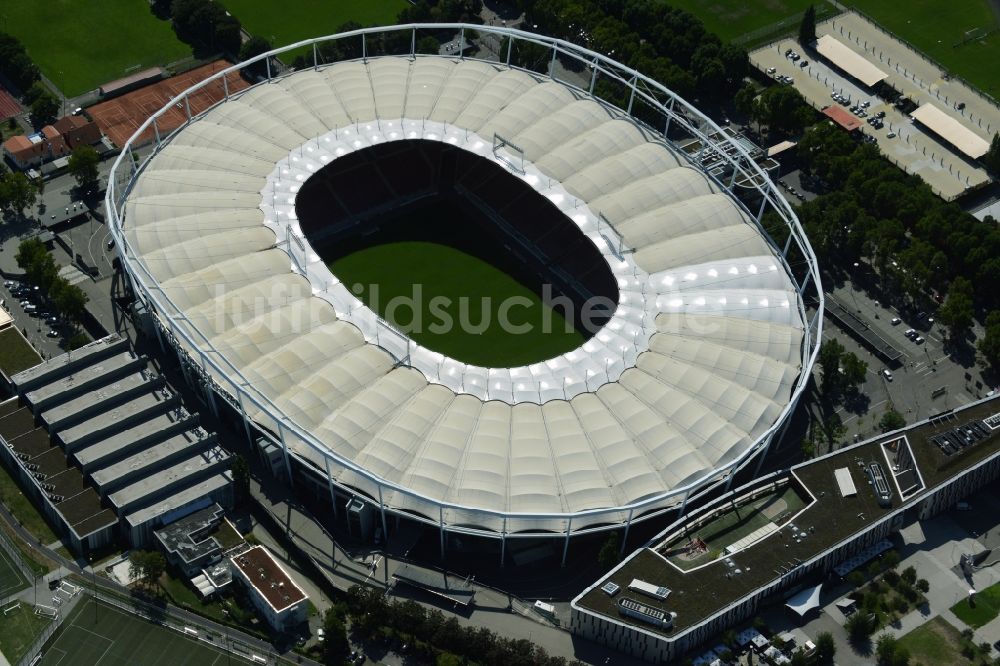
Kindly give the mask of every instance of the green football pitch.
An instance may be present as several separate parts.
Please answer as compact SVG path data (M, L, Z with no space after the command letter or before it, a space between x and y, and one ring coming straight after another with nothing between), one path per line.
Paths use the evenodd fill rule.
M242 24L251 34L266 39L275 47L280 47L305 39L324 36L335 33L338 27L349 21L355 21L363 26L382 25L394 25L398 14L407 4L406 0L300 0L291 6L271 0L222 0L223 4ZM290 63L292 57L285 57Z
M127 665L160 666L188 665L207 666L235 663L244 664L250 662L227 654L193 638L145 620L117 608L97 602L88 597L79 601L45 648L39 666L123 666Z
M887 30L914 45L953 74L960 76L996 98L1000 97L1000 23L990 7L988 0L956 0L949 2L934 0L912 0L901 6L882 0L853 0L847 4L859 9ZM977 29L982 33L990 33L984 38L962 43L967 32Z
M538 295L509 275L483 260L451 247L434 243L406 241L377 245L357 251L331 263L330 270L370 307L421 345L462 362L487 367L513 367L543 361L579 347L584 340L581 334L569 326L559 310L546 306Z
M13 563L10 560L10 556L0 548L0 598L6 598L28 586L28 582Z
M105 0L83 3L70 0L5 0L0 11L2 30L16 36L25 46L30 56L40 67L44 75L69 96L75 96L132 72L150 67L164 65L190 55L190 47L178 40L169 22L158 19L153 15L147 0Z
M719 36L723 41L746 40L745 46L751 46L783 33L792 34L797 32L799 18L810 4L815 5L819 20L836 12L825 0L669 0L666 4L686 11L698 17L709 31Z

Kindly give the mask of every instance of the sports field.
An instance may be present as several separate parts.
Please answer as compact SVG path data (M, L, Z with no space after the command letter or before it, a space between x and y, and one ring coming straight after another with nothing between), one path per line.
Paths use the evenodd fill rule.
M6 598L23 589L28 587L28 583L15 565L10 561L10 557L4 550L0 549L0 599Z
M1000 33L1000 24L997 17L990 8L988 0L957 0L946 2L935 0L910 0L904 6L882 0L851 0L848 4L857 8L887 30L909 42L954 74L960 76L995 97L1000 97ZM979 28L986 32L995 31L984 39L961 43L967 31Z
M488 367L516 367L552 358L580 346L584 337L570 327L560 312L544 305L539 296L507 274L481 259L451 247L434 243L406 241L382 244L360 250L331 263L330 267L335 276L355 291L366 304L422 345L462 362Z
M364 26L379 25L395 25L398 13L408 4L405 0L300 0L291 6L269 0L222 0L222 4L251 34L266 39L275 47L284 46L300 40L332 34L345 22L354 21Z
M707 30L717 35L724 41L746 41L745 46L755 45L784 34L797 33L800 18L810 3L816 7L818 20L834 15L837 11L824 0L666 0L669 5L682 9L698 17L704 24Z
M4 612L0 613L0 648L7 659L10 663L17 663L34 643L45 627L52 621L48 617L35 614L33 607L26 603L15 602L5 607Z
M161 626L151 623L117 608L93 601L89 597L79 601L44 650L44 656L38 666L111 666L140 664L144 666L190 665L207 666L235 663L243 664L249 662L224 653L197 640Z
M66 0L4 0L2 10L3 30L17 36L46 76L68 96L74 96L93 89L106 82L125 76L129 68L141 69L166 64L190 55L190 47L178 40L168 21L159 20L152 14L147 0L105 0L83 3Z

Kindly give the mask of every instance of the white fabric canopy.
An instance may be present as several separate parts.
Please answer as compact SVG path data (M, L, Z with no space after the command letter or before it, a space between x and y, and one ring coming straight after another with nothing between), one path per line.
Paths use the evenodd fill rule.
M285 418L318 438L322 451L285 432L291 451L327 469L327 451L409 491L385 493L385 504L440 519L433 502L448 502L506 514L562 513L619 507L671 492L744 455L778 419L800 374L803 333L799 294L774 250L742 207L662 140L619 113L551 80L475 61L384 57L295 73L230 98L175 134L139 175L127 201L126 236L140 261L186 318L183 325L236 369L269 406L264 411L247 405L253 419L275 431ZM525 182L562 209L597 246L620 285L619 307L611 323L578 350L525 368L475 368L415 347L407 367L397 363L407 345L405 338L381 337L375 317L335 277L301 237L294 214L294 194L311 173L343 154L382 142L411 138L446 141L491 160L494 132L525 149ZM330 458L333 481L379 496L373 481ZM484 517L452 508L441 516L446 523L480 524ZM550 526L535 520L533 528L564 529L565 521L553 519ZM625 255L604 240L623 237ZM598 212L612 227L598 228Z
M801 617L803 617L810 611L820 605L820 596L822 588L822 583L813 587L807 588L795 594L786 601L786 606Z

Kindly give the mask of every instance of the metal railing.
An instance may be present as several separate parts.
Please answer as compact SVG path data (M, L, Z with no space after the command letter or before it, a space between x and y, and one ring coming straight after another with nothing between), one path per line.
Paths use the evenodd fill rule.
M410 31L410 52L397 55L410 58L426 57L413 52L417 30L436 30L472 31L507 47L496 59L477 58L492 64L539 74L511 63L514 43L539 46L551 51L547 76L638 122L668 142L670 133L682 133L700 140L706 148L732 143L713 121L659 83L602 54L559 40L509 28L462 24L412 24L380 28L369 28L302 41L266 53L219 72L179 94L140 126L116 159L109 177L106 199L109 227L137 298L143 301L155 315L157 335L162 334L219 395L246 417L251 407L269 416L272 430L262 429L265 437L283 450L287 464L290 441L309 448L323 460L329 476L331 464L355 475L353 487L337 484L340 491L377 503L385 527L387 510L444 530L504 539L508 536L565 536L567 545L570 535L617 528L685 505L691 494L722 480L729 480L759 452L763 455L786 422L805 389L818 351L822 324L823 298L816 258L791 207L742 146L720 152L733 172L729 184L697 167L697 157L688 157L692 167L700 170L722 190L731 191L733 181L756 183L760 201L758 211L750 211L740 199L733 198L774 248L778 260L798 291L798 313L804 328L800 373L787 404L773 424L731 461L682 486L627 505L571 512L509 512L461 504L430 497L378 476L323 444L311 433L293 422L211 343L204 333L191 325L183 311L168 296L125 236L128 195L137 177L163 144L194 120L189 104L191 95L221 78L225 96L209 109L230 99L227 77L252 64L290 51L312 46L315 70L333 63L320 63L318 44L361 38L363 62L369 60L367 42L371 36ZM776 213L788 228L789 234L783 250L775 245L759 222L767 209ZM623 87L628 95L627 111L593 93L599 78ZM186 109L186 122L163 136L157 120L174 107ZM140 162L135 156L135 143L152 127L156 144L153 153ZM589 83L559 78L561 62L573 62L590 75ZM660 115L656 129L633 113L638 103ZM802 278L791 268L786 258L794 242ZM809 318L804 301L807 289L817 308ZM267 80L256 85L267 85L273 80L269 67ZM389 493L395 498L391 507L384 498Z

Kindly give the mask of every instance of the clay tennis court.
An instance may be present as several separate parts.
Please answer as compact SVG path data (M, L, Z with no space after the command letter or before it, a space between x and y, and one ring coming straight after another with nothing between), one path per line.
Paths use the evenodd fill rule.
M175 96L195 84L232 65L224 60L218 60L189 71L149 85L111 100L90 107L86 110L103 132L118 146L123 146L132 135L146 119L169 102ZM223 82L221 78L190 95L190 107L192 116L202 112L216 102L224 98ZM180 102L158 118L157 123L161 137L186 122L187 114L184 103ZM248 88L249 84L235 72L226 76L230 94ZM155 138L152 126L137 140L136 145L140 145Z
M0 121L4 121L20 113L21 107L12 95L2 87L0 87Z

